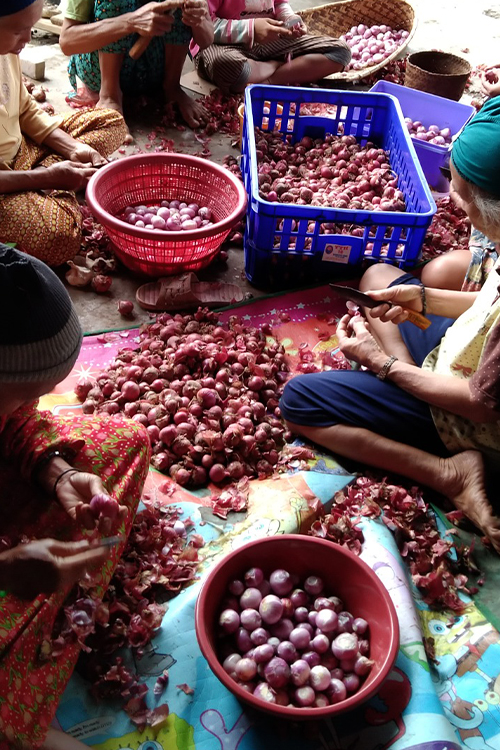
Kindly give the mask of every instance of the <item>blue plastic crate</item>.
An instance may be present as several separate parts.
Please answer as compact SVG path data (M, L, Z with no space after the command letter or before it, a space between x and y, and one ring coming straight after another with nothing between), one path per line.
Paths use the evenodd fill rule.
M397 98L400 104L404 118L408 117L414 120L419 120L427 127L434 123L442 128L449 127L453 136L457 134L476 112L475 107L438 96L382 80L376 83L370 91L389 94ZM449 146L439 146L412 137L413 144L423 171L428 183L432 189L438 192L448 192L449 188L448 180L441 174L440 167L444 165L448 159Z
M242 146L242 173L249 200L244 243L246 276L256 285L281 285L338 274L340 268L358 264L365 259L388 262L405 268L413 266L418 260L426 231L432 220L436 207L406 128L399 103L393 96L375 93L253 85L246 88ZM259 195L254 127L279 130L285 136L290 134L294 143L306 135L323 138L327 133L354 135L363 146L369 140L389 152L391 166L399 178L398 188L404 193L407 212L364 211L278 203L263 200ZM327 117L301 113L302 107L308 104L327 104L333 112ZM323 224L340 224L350 233L334 234L322 233Z

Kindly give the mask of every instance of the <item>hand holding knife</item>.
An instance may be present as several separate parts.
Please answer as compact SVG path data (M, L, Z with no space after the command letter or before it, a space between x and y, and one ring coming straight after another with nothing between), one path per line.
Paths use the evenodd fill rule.
M383 304L387 304L389 308L396 306L388 300L376 300L364 293L356 289L346 286L330 283L329 285L334 291L336 295L344 299L349 300L362 307L373 308ZM427 328L431 325L431 321L423 315L402 305L398 304L407 315L407 320L423 330Z
M139 59L151 42L152 36L145 35L141 35L133 45L129 51L129 56L135 60ZM158 9L159 13L162 9L164 15L168 15L178 8L181 8L184 4L184 0L158 0L157 6L158 5L163 7Z

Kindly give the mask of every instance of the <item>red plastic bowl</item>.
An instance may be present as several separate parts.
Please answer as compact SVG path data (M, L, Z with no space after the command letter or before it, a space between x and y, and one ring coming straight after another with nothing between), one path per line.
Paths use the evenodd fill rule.
M231 230L241 219L246 212L247 197L242 182L229 171L210 161L188 155L172 153L157 153L127 157L114 161L97 171L89 181L86 193L88 206L97 221L103 225L115 246L116 254L127 267L141 274L152 276L174 275L188 271L195 271L208 265ZM193 202L210 207L216 220L215 224L195 230L178 232L154 231L134 226L117 218L128 205L156 205L163 199Z
M260 710L278 717L299 720L325 718L354 709L375 694L393 666L399 648L399 625L396 611L388 592L375 573L358 557L338 545L318 538L299 535L282 535L253 541L227 555L207 575L197 599L195 617L196 634L200 648L214 674L238 699ZM246 570L255 566L261 567L267 575L277 568L284 568L303 579L314 573L323 577L327 594L339 596L344 602L347 610L369 621L370 657L375 663L358 691L340 703L320 708L282 706L265 702L242 689L224 670L217 655L217 623L222 600L226 596L228 583L235 578L241 578Z

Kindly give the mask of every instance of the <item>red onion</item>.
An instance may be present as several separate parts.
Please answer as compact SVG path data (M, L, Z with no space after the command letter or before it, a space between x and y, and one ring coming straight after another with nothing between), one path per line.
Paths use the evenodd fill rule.
M112 283L112 279L110 276L106 276L102 274L98 274L92 278L91 283L92 290L98 293L106 293L110 288Z
M316 691L322 691L326 690L329 686L331 681L330 671L324 666L319 665L313 667L310 671L309 679L311 687Z
M279 596L283 596L291 592L293 586L290 574L285 570L277 569L270 574L269 581L272 591Z
M259 613L256 609L247 608L242 611L240 615L241 625L247 630L252 632L256 629L261 627L262 619Z
M100 517L104 518L108 518L113 521L117 518L119 511L119 503L108 495L102 493L93 496L89 504L90 510L96 519Z
M336 613L331 610L323 609L318 612L316 619L316 627L323 633L328 633L336 630L338 625L339 617Z
M323 589L324 585L322 580L317 576L309 576L304 583L304 588L307 593L312 595L316 595L321 593Z
M117 305L118 310L121 315L127 318L133 316L134 306L132 302L128 300L120 300Z
M291 675L291 681L294 685L298 686L302 686L306 684L310 677L311 669L308 663L303 659L298 659L292 664L290 668Z
M284 617L277 622L277 623L270 625L269 629L273 636L278 637L282 642L286 642L294 628L294 623L288 618ZM279 655L282 656L281 652Z
M141 204L137 206L127 206L118 216L121 220L137 227L145 228L149 230L166 231L195 230L203 225L208 226L215 223L212 219L212 211L207 207L200 207L195 203L187 205L176 200L162 200L160 205L149 205Z
M87 397L92 388L95 386L95 381L89 378L80 378L75 387L75 393L80 401L84 401Z
M271 686L264 682L258 683L253 692L254 696L268 703L277 703L276 697L276 693Z
M255 676L257 672L257 666L254 660L250 658L242 658L235 664L234 670L236 677L246 682L252 680Z
M277 596L270 594L263 598L259 605L259 612L262 617L262 620L267 624L273 624L278 622L282 616L283 612L283 604Z
M357 690L362 680L372 668L374 662L367 657L369 642L359 641L356 633L339 631L339 621L348 622L365 633L368 628L366 620L354 617L344 609L342 601L334 596L317 595L324 587L323 581L313 574L302 584L309 589L314 599L303 589L290 589L299 582L298 578L281 569L273 571L267 580L261 568L251 568L244 573L243 579L235 579L229 583L229 593L234 592L240 599L226 598L221 623L225 624L227 607L235 611L230 618L231 642L224 643L223 668L243 687L252 684L252 691L264 700L271 699L281 705L308 705L321 707L344 700L347 695ZM290 596L282 599L270 592L284 583ZM261 619L270 623L267 629L261 626ZM235 657L235 646L241 658L241 664ZM264 688L256 689L260 685L268 685Z
M97 408L107 413L116 413L118 409L139 422L159 428L149 431L155 467L176 476L180 467L182 481L198 486L203 483L206 471L210 471L210 481L220 484L228 480L239 480L247 476L268 476L279 461L285 432L282 424L267 413L264 400L273 411L287 375L282 348L255 329L245 327L236 315L231 316L227 332L219 325L216 314L201 310L191 316L164 314L142 331L137 351L122 350L96 385L79 389L80 398L86 397L85 412L93 413ZM263 365L271 362L271 355L274 361L263 377L254 367L256 359L261 357ZM247 383L253 377L259 377L265 387L260 391L249 388ZM253 434L260 428L261 443L256 448ZM161 433L171 422L179 428ZM216 436L205 441L202 435L211 432ZM165 410L151 411L157 406Z
M451 143L451 138L452 134L450 128L440 128L440 126L433 124L426 127L419 121L412 121L410 117L405 117L405 122L411 137L426 142L443 147Z
M356 635L351 633L342 633L336 637L332 643L332 652L337 659L347 659L354 658L358 651L358 640Z
M128 401L132 401L137 399L140 395L140 389L137 383L133 381L127 381L122 385L121 390L124 398Z
M235 668L236 664L240 661L241 655L237 653L233 653L228 656L224 661L222 666L225 671L232 676L235 677Z
M360 684L360 679L358 675L353 673L349 673L344 676L343 682L348 693L352 693L356 692L359 688Z
M279 657L274 657L266 664L264 671L265 678L268 684L273 688L280 688L287 684L290 674L290 669L286 661Z
M347 695L347 690L344 682L334 678L332 678L329 686L326 691L326 693L331 703L334 704L338 703L346 699Z
M313 705L316 698L316 694L313 688L309 686L298 687L294 694L295 704L300 707L308 707Z
M244 577L245 584L249 587L257 587L264 582L264 573L262 569L258 568L250 568L245 572Z
M269 648L271 648L268 643L269 633L266 629L261 627L257 627L252 632L250 636L252 643L257 646L266 646L265 650L259 652L259 654L265 654L269 653ZM272 649L269 658L274 654L274 649ZM268 660L263 658L262 660L264 661Z
M251 649L253 645L248 632L242 627L237 629L235 641L236 645L240 652L245 653Z
M221 614L219 618L219 624L225 633L231 634L237 631L240 625L240 618L237 612L233 609L225 609Z
M255 609L259 608L259 606L262 600L262 595L258 588L252 587L248 587L243 593L240 598L239 602L242 609L250 608Z

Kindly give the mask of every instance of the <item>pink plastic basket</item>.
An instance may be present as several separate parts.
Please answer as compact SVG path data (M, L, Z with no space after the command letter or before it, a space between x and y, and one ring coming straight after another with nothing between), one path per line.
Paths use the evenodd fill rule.
M230 231L245 214L247 199L243 183L227 170L209 161L193 156L171 153L130 156L110 163L95 173L88 183L86 197L89 208L95 217L105 228L114 244L117 255L126 266L136 272L150 276L172 275L202 268L209 264ZM178 232L154 231L134 226L116 218L128 205L154 205L165 199L197 203L211 208L216 224L195 230Z

